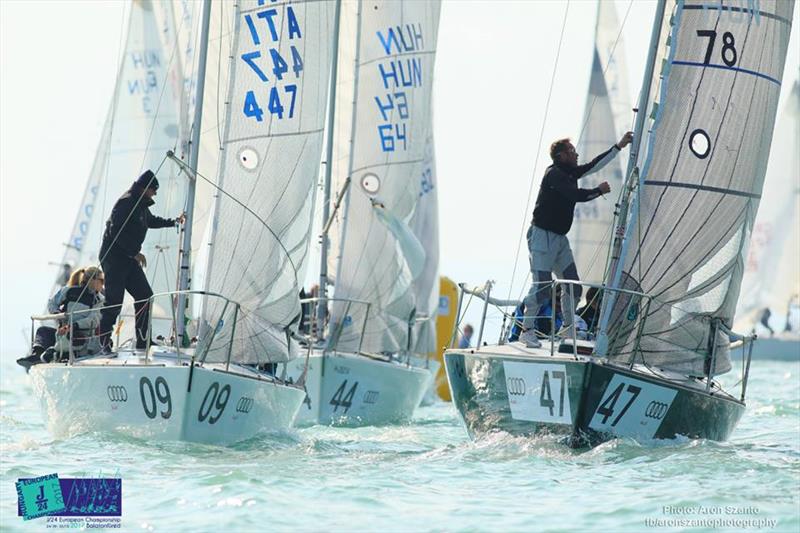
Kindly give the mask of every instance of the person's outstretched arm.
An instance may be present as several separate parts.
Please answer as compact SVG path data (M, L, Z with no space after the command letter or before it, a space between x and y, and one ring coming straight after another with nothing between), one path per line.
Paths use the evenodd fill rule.
M617 153L620 151L631 142L633 136L632 132L627 132L619 141L606 151L602 153L586 164L578 166L574 174L579 178L600 170L616 157Z
M147 226L151 229L168 227L175 226L176 222L176 219L169 219L160 217L152 214L148 209L147 216Z

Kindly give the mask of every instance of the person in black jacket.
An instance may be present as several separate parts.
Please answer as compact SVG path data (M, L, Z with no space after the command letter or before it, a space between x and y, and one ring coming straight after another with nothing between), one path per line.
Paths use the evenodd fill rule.
M149 308L147 300L153 293L142 267L146 267L146 258L140 251L148 229L171 227L184 221L184 213L176 219L167 219L156 216L150 212L159 184L152 171L147 170L133 184L131 188L120 197L113 207L104 232L100 252L100 258L105 277L106 306L103 310L100 325L100 333L104 351L110 351L112 329L120 312L125 290L135 299L135 315L136 349L144 349L149 339L148 325L149 321Z
M541 346L533 329L551 331L546 317L537 317L539 307L548 300L550 289L547 284L551 281L553 271L561 279L579 280L570 245L566 236L572 225L576 203L591 201L611 191L607 181L592 189L582 189L578 187L578 179L601 169L613 159L617 153L632 141L632 132L627 132L620 141L588 163L578 166L578 155L569 138L555 141L550 148L550 154L553 164L547 168L541 183L527 237L533 283L524 301L527 309L523 323L523 331L519 339L529 347ZM575 302L580 300L581 288L576 284L571 292L566 285L562 291L562 308L564 312L564 326L570 328L574 323Z

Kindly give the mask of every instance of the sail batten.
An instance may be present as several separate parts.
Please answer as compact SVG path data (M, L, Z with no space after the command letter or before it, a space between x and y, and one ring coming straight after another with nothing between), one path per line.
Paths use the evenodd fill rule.
M743 10L734 18L732 10L704 8L677 2L674 12L664 17L669 26L664 67L659 76L661 85L653 119L649 126L647 152L639 179L637 205L626 236L629 248L622 271L623 287L652 295L652 301L621 297L614 307L609 330L612 344L607 357L649 364L694 375L723 373L730 369L729 342L723 330L731 327L743 271L747 245L761 194L788 42L793 2L763 1L758 12Z

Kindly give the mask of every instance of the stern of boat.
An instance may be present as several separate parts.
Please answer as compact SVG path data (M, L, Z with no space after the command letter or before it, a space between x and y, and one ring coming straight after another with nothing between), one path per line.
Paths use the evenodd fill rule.
M553 434L571 436L582 414L580 408L584 394L589 364L584 358L558 353L551 354L549 349L527 349L519 343L485 347L479 350L446 350L445 365L453 401L471 437L475 438L487 433L499 431L526 436Z

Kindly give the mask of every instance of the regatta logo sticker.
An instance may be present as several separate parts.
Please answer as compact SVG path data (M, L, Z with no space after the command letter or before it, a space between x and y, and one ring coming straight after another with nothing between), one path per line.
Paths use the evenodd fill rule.
M30 479L19 479L16 483L16 489L18 497L18 515L22 516L24 520L29 520L61 511L65 509L61 488L57 473Z
M18 515L27 520L47 516L47 528L120 528L122 511L122 478L59 478L57 473L35 478L21 478L16 483L18 499Z
M676 390L671 389L619 374L615 374L606 388L589 425L591 429L616 435L641 439L652 439L655 435L677 394Z
M566 365L505 361L503 363L506 380L506 388L512 419L564 424L572 424L572 420L568 387Z

